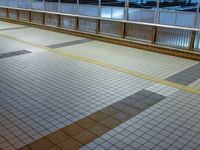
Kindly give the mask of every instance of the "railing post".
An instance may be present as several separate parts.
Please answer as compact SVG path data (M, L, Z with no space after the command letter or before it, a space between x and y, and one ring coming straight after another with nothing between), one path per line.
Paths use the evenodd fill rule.
M57 20L58 18L57 22L58 20L57 24L57 27L61 27L61 16L59 14Z
M99 34L100 32L100 19L97 19L96 22L96 34Z
M126 31L125 33L125 29L126 25L123 21L122 23L121 27L122 25L121 32L121 38L124 39L125 37Z
M16 10L16 20L19 20L19 10Z
M193 50L194 48L195 39L196 31L192 31L190 42L189 46L189 50Z
M6 8L6 18L9 18L9 10L10 9Z
M78 16L76 17L75 18L75 30L79 30L79 20Z
M41 19L43 26L45 23L45 13L42 13Z
M29 12L29 21L31 24L32 20L32 14L30 10Z
M154 44L156 43L157 29L156 25L155 27L154 25L152 28L152 36L151 43Z

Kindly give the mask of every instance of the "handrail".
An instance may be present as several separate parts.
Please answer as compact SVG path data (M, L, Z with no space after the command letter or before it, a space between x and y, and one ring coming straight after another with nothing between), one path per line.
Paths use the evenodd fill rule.
M121 44L133 45L133 47L138 47L134 43L138 43L140 48L145 45L145 49L171 54L176 56L180 56L188 58L192 58L200 60L200 41L198 41L198 37L200 33L200 29L194 28L182 27L167 25L163 25L151 23L146 23L126 20L122 20L106 18L99 17L87 16L75 14L70 14L58 12L53 12L41 10L36 10L24 8L19 8L3 6L0 6L0 9L3 14L2 19L6 18L11 21L21 21L25 23L29 23L35 25L41 25L46 28L46 26L51 28L58 29L62 32L68 32L96 39L103 40L102 37L103 37L110 42L109 38L114 39L118 38L116 41L112 40L110 41L114 43L118 40L120 40ZM74 18L71 20L65 20L70 18ZM34 13L38 13L38 15L34 15ZM180 51L181 55L178 55ZM13 12L10 10L14 10ZM198 55L197 57L194 55ZM132 44L128 43L131 42Z
M105 18L99 17L87 16L74 14L70 14L57 12L53 12L41 10L30 9L22 8L10 7L4 6L0 6L0 8L8 9L12 9L24 11L34 12L50 14L57 15L72 17L76 17L90 19L99 20L115 22L126 23L141 25L151 26L158 27L169 28L185 30L194 31L200 32L200 29L196 28L192 28L176 26L168 25L164 25L152 23L139 22L135 21L124 20L114 19Z

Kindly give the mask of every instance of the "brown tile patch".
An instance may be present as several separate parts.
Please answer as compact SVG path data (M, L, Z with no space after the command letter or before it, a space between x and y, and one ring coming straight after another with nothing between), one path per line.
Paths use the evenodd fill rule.
M64 131L59 130L58 131L51 133L45 137L48 139L53 143L57 145L65 140L70 138L71 137L63 132Z
M97 136L91 132L87 130L86 130L82 132L81 132L73 137L75 138L75 139L84 144L87 144L97 138Z
M25 146L18 149L19 150L32 150L27 146Z
M58 145L62 150L76 150L82 147L84 145L82 144L76 140L72 138L70 138L66 140Z
M78 125L74 123L72 124L67 126L61 129L62 130L67 134L71 136L73 136L85 130L83 127L81 127Z
M45 138L47 137L44 137L40 139L30 144L29 143L29 147L33 150L49 150L49 149L54 147L54 144L52 143L47 139Z
M116 127L122 123L123 122L121 122L116 119L112 117L108 118L100 122L102 124L107 127L112 129Z
M98 136L100 136L109 131L110 129L100 124L98 124L94 126L88 129L88 130Z
M53 146L55 147L48 149L51 150L60 150L62 149L57 146Z
M143 90L130 96L109 106L98 111L94 113L89 116L77 121L72 124L65 127L38 140L20 149L21 150L56 150L60 149L67 150L76 150L80 148L84 145L87 144L116 127L138 114L147 108L161 100L165 98L164 97L152 92L145 90Z
M88 117L82 119L77 121L76 124L77 124L82 127L87 129L88 128L89 128L97 124L97 122L95 120L91 119Z
M101 121L109 117L108 114L98 111L99 112L96 112L89 116L89 118L90 118L96 121Z

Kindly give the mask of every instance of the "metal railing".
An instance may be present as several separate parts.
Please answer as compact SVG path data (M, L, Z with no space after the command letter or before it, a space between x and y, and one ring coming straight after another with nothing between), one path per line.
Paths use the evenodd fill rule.
M95 33L96 31L96 20L95 19L81 18L79 20L79 30L82 31L90 32Z
M126 35L125 35L127 39L132 39L146 42L150 43L152 38L152 28L153 30L152 26L139 24L134 24L128 23L130 24L126 24Z
M186 30L178 29L158 27L157 30L157 38L156 43L162 45L177 47L181 47L185 48L189 47L189 42L191 37L192 31L190 30Z
M39 24L47 26L56 27L54 28L73 30L90 34L105 35L129 41L141 41L145 43L150 43L153 45L161 45L169 47L178 48L190 51L200 52L200 29L163 25L149 23L145 23L123 20L116 20L97 17L86 16L52 12L37 10L26 9L9 7L0 6L0 18L8 18L20 21L26 21L26 22Z
M195 40L194 47L196 50L200 52L200 31L199 31L197 32L196 33Z
M40 10L65 13L81 15L92 16L96 16L106 18L118 19L136 21L140 22L157 23L161 24L178 26L191 27L197 27L198 21L200 18L198 12L199 14L200 1L196 2L198 4L192 8L198 10L196 11L179 11L172 7L171 11L166 7L159 7L160 0L156 0L157 2L157 6L155 5L151 6L149 9L140 7L142 8L132 7L128 5L133 3L129 0L124 0L122 3L122 0L120 6L105 6L102 1L103 0L98 0L99 3L93 4L93 5L89 3L83 4L82 5L79 1L81 0L77 0L72 3L65 3L60 0L56 2L49 2L46 0L0 0L0 6L6 6L10 7L23 8ZM190 6L187 7L190 8ZM192 4L194 3L193 1Z

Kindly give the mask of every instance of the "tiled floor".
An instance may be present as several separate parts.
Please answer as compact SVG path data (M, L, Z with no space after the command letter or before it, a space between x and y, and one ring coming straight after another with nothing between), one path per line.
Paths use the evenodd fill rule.
M158 102L162 100L167 97L146 90L142 90L126 98L116 102L90 115L82 119L77 121L74 123L44 137L22 148L29 148L33 150L40 150L48 149L56 147L56 148L69 149L75 149L80 148L84 145L87 144L101 136L107 132L118 126L122 123L130 119L143 111ZM47 145L50 146L47 148L43 148ZM141 102L141 97L143 98ZM46 144L48 140L48 144Z
M200 79L199 79L195 81L188 86L194 87L200 89Z
M160 78L165 79L186 69L198 63L199 62L184 59L180 58L175 58L172 56L168 56L156 53L154 53L146 51L139 51L136 49L117 45L96 41L92 41L87 43L75 45L59 48L61 50L75 54L91 58L102 61L122 67L149 75L155 76Z
M35 149L69 149L71 150L79 148L84 149L175 149L195 149L200 148L200 94L191 94L188 90L183 91L172 86L168 86L159 82L158 83L118 71L113 70L106 66L102 67L94 63L75 59L47 51L50 48L59 48L55 51L69 52L81 56L91 58L141 73L161 78L165 81L165 79L177 79L177 77L186 80L192 78L187 84L180 82L184 87L188 86L200 89L199 75L200 69L199 62L130 48L91 40L64 34L11 24L10 23L0 22L0 57L10 54L16 54L16 51L26 50L32 52L25 54L0 59L0 149L7 150L17 149L29 144L28 148ZM104 120L105 118L98 114L103 111L103 113L111 107L120 111L113 115L111 120ZM75 130L83 132L77 133L70 129L71 125ZM88 126L91 121L100 123ZM84 121L80 120L84 118L91 118ZM190 78L185 77L191 74ZM125 104L126 109L122 109ZM63 128L67 130L61 132Z
M135 117L122 124L118 127L100 137L82 148L82 149L123 149L127 150L138 149L174 149L172 150L181 149L192 150L196 149L200 149L200 100L199 96L179 91L171 95L157 104L141 113Z

